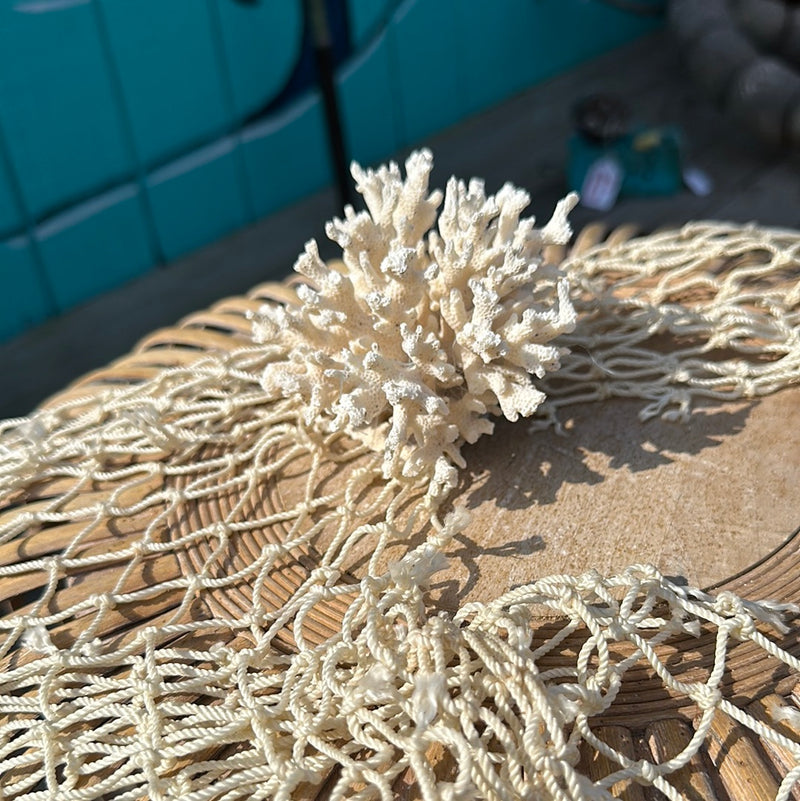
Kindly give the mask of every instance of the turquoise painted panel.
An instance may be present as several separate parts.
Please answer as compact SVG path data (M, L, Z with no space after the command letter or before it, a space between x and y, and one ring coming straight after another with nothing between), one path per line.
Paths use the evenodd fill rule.
M223 133L229 122L207 4L198 0L101 0L103 13L129 116L133 135L139 157L146 165L151 165L172 154L180 153Z
M211 242L245 223L247 219L242 197L234 151L236 146L233 138L229 137L195 152L154 173L148 178L149 197L162 250L167 259L172 259Z
M234 107L241 120L262 108L283 89L299 58L303 31L302 3L298 0L271 0L267 2L245 3L228 0L214 0L218 12Z
M9 154L15 166L26 205L37 216L118 181L132 170L96 25L91 3L48 3L18 0L0 4L0 121L5 133Z
M598 0L561 0L552 4L543 20L544 24L538 43L542 58L548 66L547 75L552 75L637 37L662 25L663 21L656 17L644 17L622 11Z
M398 148L401 142L395 119L395 87L388 35L382 35L366 50L343 70L337 79L341 116L347 150L350 157L364 164L371 163L388 156Z
M299 57L304 21L301 0L137 0L17 0L0 4L0 126L8 152L0 155L0 239L0 287L0 338L43 318L51 289L63 309L141 274L156 261L153 232L168 260L212 241L249 221L249 199L262 217L326 185L332 180L321 100L314 92L231 135L232 128L263 109L283 88ZM374 0L346 0L354 52L337 77L348 154L368 164L581 61L631 39L662 23L621 12L597 0ZM36 229L48 287L22 233L27 212L41 221ZM131 182L137 173L131 143L149 171L145 199ZM8 178L10 164L21 194Z
M389 32L390 41L394 52L393 64L403 65L394 71L394 79L397 90L398 127L402 144L419 141L425 135L451 125L462 116L463 93L459 65L458 49L460 45L452 22L457 14L458 0L406 0L393 16Z
M388 20L392 7L397 5L397 0L348 0L347 9L351 40L354 50L358 51L367 43L369 39L378 33L384 23Z
M12 186L10 175L2 153L0 151L0 235L8 234L23 227L24 223Z
M463 0L457 4L458 14L454 21L458 35L459 48L455 54L462 76L464 91L462 112L467 114L480 110L531 84L547 72L547 66L539 51L542 21L558 3L554 2L532 2L528 0L495 0L490 10L482 0ZM558 38L562 41L569 31L563 31Z
M44 320L50 311L45 292L36 269L35 260L28 240L23 237L17 237L8 241L0 243L0 302L0 341L16 334Z
M244 129L242 139L246 167L256 214L260 216L268 214L319 189L331 181L331 172L322 106L318 95L310 94L289 107L286 111Z
M36 233L46 272L60 310L66 309L123 283L143 273L153 265L154 258L148 245L148 238L137 189L130 184L97 197L68 211L39 226Z

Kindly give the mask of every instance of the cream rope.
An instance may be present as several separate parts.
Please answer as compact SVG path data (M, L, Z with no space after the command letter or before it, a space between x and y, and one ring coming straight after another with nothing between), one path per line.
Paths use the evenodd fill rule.
M354 174L370 210L333 223L329 231L344 248L343 267L325 266L311 245L297 264L310 283L289 306L268 305L254 319L255 338L230 354L210 353L188 366L166 368L144 383L105 389L0 425L0 591L13 602L0 622L0 799L289 799L310 797L327 780L331 799L393 798L401 775L411 767L424 799L607 799L613 784L628 778L680 799L669 779L700 750L719 711L792 756L776 799L786 801L800 775L800 745L726 699L723 677L731 648L744 641L798 672L800 661L767 638L766 629L784 632L788 607L676 586L650 566L634 566L615 577L563 575L539 579L487 603L468 603L452 616L433 607L427 593L454 537L470 523L453 492L461 445L491 431L487 412L556 423L558 407L618 395L646 399L642 415L686 416L694 397L755 397L800 379L798 233L705 224L591 251L555 267L543 257L546 246L567 240L566 203L543 230L518 217L528 196L510 187L487 199L480 184L450 183L436 224L440 193L428 195L429 153L411 156L405 182L396 167ZM632 760L597 734L593 723L613 706L627 673L644 665L699 712L695 734L681 752L665 760ZM669 661L662 646L703 631L716 632L712 668L698 676ZM619 767L595 783L578 769L580 751L588 747ZM413 542L400 560L386 560L390 545ZM740 254L743 263L722 275L716 267ZM554 618L548 628L538 624L545 610Z

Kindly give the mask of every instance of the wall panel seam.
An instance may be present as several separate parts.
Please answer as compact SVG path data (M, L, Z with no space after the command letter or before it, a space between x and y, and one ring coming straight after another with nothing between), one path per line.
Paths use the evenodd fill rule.
M156 263L163 266L166 261L163 248L158 233L147 184L147 174L136 144L131 115L125 96L124 88L119 68L114 55L108 30L108 26L102 6L101 0L90 0L103 56L106 63L118 114L121 124L125 146L134 169L134 177L139 189L138 200L145 223L151 254Z

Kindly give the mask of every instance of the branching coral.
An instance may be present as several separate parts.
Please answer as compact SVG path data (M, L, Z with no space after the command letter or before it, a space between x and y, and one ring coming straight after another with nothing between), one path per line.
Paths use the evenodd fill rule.
M312 239L294 267L308 282L298 289L299 306L266 306L255 321L258 338L278 344L283 355L265 368L262 383L270 398L300 395L306 405L307 422L356 435L384 453L384 475L426 478L431 496L440 498L456 485L456 467L464 464L460 449L494 428L487 416L501 414L511 420L532 415L545 397L530 380L558 367L561 350L550 342L559 334L573 330L575 318L565 278L542 255L545 245L566 243L571 233L565 216L577 200L573 194L559 203L549 224L535 229L533 218L519 219L530 198L526 192L507 184L495 196L486 196L483 183L474 179L467 185L451 177L445 192L428 190L433 156L422 150L407 159L405 181L395 163L372 172L354 164L352 173L368 209L364 213L345 208L345 218L328 224L326 234L343 249L342 264L323 263Z

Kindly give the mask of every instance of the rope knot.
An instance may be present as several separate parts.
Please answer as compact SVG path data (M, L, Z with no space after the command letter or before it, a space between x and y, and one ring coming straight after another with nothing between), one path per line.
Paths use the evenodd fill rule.
M734 617L729 624L729 634L739 640L750 640L756 632L756 626L754 621L747 612L742 612Z
M113 608L116 604L114 598L109 594L106 593L102 594L91 594L88 599L93 606L100 612L105 612Z
M186 579L186 593L191 597L199 598L205 585L203 577L197 574L191 574Z
M312 582L326 588L330 588L335 586L341 577L341 571L333 567L321 565L313 569L309 577Z
M740 640L749 639L756 633L755 623L744 603L739 597L728 591L724 591L718 595L713 607L716 612L727 618L726 625L730 635Z
M712 687L708 685L699 685L692 691L691 696L697 705L701 712L717 708L721 702L722 696L720 689L716 687Z
M635 765L641 777L640 783L651 785L659 777L660 773L656 766L648 760L641 760Z

